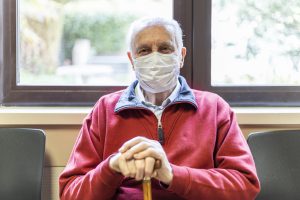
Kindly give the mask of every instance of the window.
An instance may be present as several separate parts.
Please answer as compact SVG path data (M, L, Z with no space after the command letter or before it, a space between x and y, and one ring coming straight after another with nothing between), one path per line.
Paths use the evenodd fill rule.
M300 24L299 1L290 1L289 4L282 0L272 1L274 0L256 1L220 0L212 0L212 51L211 62L212 78L211 83L215 86L276 86L280 85L285 86L300 86L300 48L299 26Z
M185 65L181 72L192 88L211 91L219 94L233 106L300 106L300 74L298 70L300 61L299 40L299 27L300 19L298 11L300 7L299 1L293 0L287 4L282 0L268 0L264 1L250 0L245 1L231 0L132 0L125 3L143 3L149 11L162 12L157 9L149 9L151 2L165 2L166 7L172 6L164 15L172 15L182 26L184 33L184 43L188 50ZM125 55L124 46L117 46L121 43L125 44L124 38L116 37L124 42L109 41L93 35L96 31L91 31L91 35L78 34L73 35L68 29L77 27L66 25L74 23L69 17L75 12L87 9L80 4L80 0L22 0L16 1L0 0L0 70L2 78L0 84L0 102L5 105L93 105L100 96L124 88L133 78ZM59 14L64 16L63 26L56 23L59 28L48 28L53 31L64 28L61 34L61 39L50 39L59 42L55 51L55 66L51 60L46 63L41 63L39 59L43 49L48 49L40 42L33 43L40 48L31 47L32 51L27 51L29 48L22 52L22 45L27 45L26 40L28 36L35 38L30 32L20 34L19 29L26 26L28 15L31 16L32 10L26 13L26 8L24 2L59 2L64 5ZM38 70L29 68L42 65L45 72L56 75L48 78ZM122 13L135 15L134 11L129 13L124 7L117 11L116 18ZM103 7L94 6L91 2L93 11L108 15L105 11L100 11ZM110 43L103 51L96 43L105 41ZM89 16L90 20L99 21L98 16L91 11ZM116 25L120 32L124 31L130 22L125 20L124 27ZM116 2L115 7L125 0L109 0L105 2ZM116 74L121 65L123 77ZM43 12L44 18L52 7L48 4L47 12ZM92 30L93 26L85 27L81 24L79 30L86 28ZM77 25L84 19L75 19ZM92 0L84 1L87 7ZM86 49L85 53L81 53L82 49ZM39 73L39 76L30 74ZM118 44L113 48L114 42Z
M17 69L17 85L22 86L29 85L48 86L52 85L65 86L125 86L131 83L134 78L134 74L130 63L126 54L127 49L126 38L126 33L131 22L136 19L145 16L161 16L167 18L173 18L173 0L145 0L141 1L107 0L69 0L65 1L57 0L19 0L19 15L17 19L19 25L17 51L18 56Z
M299 48L300 42L299 32L300 16L299 11L300 5L299 1L289 1L289 5L283 0L268 0L264 1L250 0L245 1L231 0L207 0L199 2L194 0L194 49L193 64L199 64L197 67L193 66L193 79L194 87L215 92L219 94L228 101L231 105L244 106L296 106L300 105L300 72L299 74L300 54Z
M103 95L126 87L133 79L130 66L127 60L125 34L129 25L134 19L142 16L157 15L176 18L185 27L189 27L186 13L191 7L193 1L175 0L133 0L129 1L117 0L26 0L11 1L0 0L1 8L1 15L3 12L3 19L0 23L3 27L1 35L4 39L0 49L1 53L3 49L3 62L0 66L3 76L0 94L2 95L0 102L4 105L92 105ZM187 68L182 72L191 78L191 68ZM187 39L187 43L191 44L190 39ZM186 38L191 38L188 32Z

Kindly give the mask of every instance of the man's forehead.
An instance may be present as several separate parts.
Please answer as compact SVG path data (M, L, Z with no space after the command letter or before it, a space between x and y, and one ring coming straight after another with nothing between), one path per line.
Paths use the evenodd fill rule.
M158 44L164 44L168 43L170 44L174 43L175 39L175 38L171 32L171 31L162 26L154 26L152 27L148 27L143 29L136 34L134 42L135 45L134 46L144 45L148 43L152 43L154 42Z

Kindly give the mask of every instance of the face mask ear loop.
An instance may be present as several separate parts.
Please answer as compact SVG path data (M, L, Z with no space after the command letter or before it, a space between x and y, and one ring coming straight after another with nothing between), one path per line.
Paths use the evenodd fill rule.
M183 68L184 62L184 58L181 58L180 64L180 68ZM182 56L181 55L181 57L182 57Z
M182 55L182 54L181 50L179 53L180 57L179 68L182 68L184 63L184 59Z
M182 50L177 50L179 51L175 50L179 53L177 54L181 56L180 57L179 68L182 68L184 63L184 59L182 55Z

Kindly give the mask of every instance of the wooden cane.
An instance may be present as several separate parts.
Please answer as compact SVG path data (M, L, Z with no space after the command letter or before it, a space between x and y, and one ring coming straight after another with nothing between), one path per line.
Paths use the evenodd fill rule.
M144 200L152 200L152 193L151 182L151 178L149 177L145 177L143 180L142 186L143 184L143 190ZM161 168L161 162L160 160L156 160L155 162L154 169L158 169Z
M151 182L151 178L149 177L145 177L143 180L142 186L143 184L143 190L144 200L152 200L152 195Z

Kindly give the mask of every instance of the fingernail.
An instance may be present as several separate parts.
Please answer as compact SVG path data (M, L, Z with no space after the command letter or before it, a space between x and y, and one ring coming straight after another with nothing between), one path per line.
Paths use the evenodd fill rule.
M155 171L154 171L151 176L152 177L156 177L157 176L157 172Z
M137 154L132 155L135 157L133 158L138 158L140 156Z
M125 158L127 159L131 159L132 156L130 154L126 153L125 154Z

